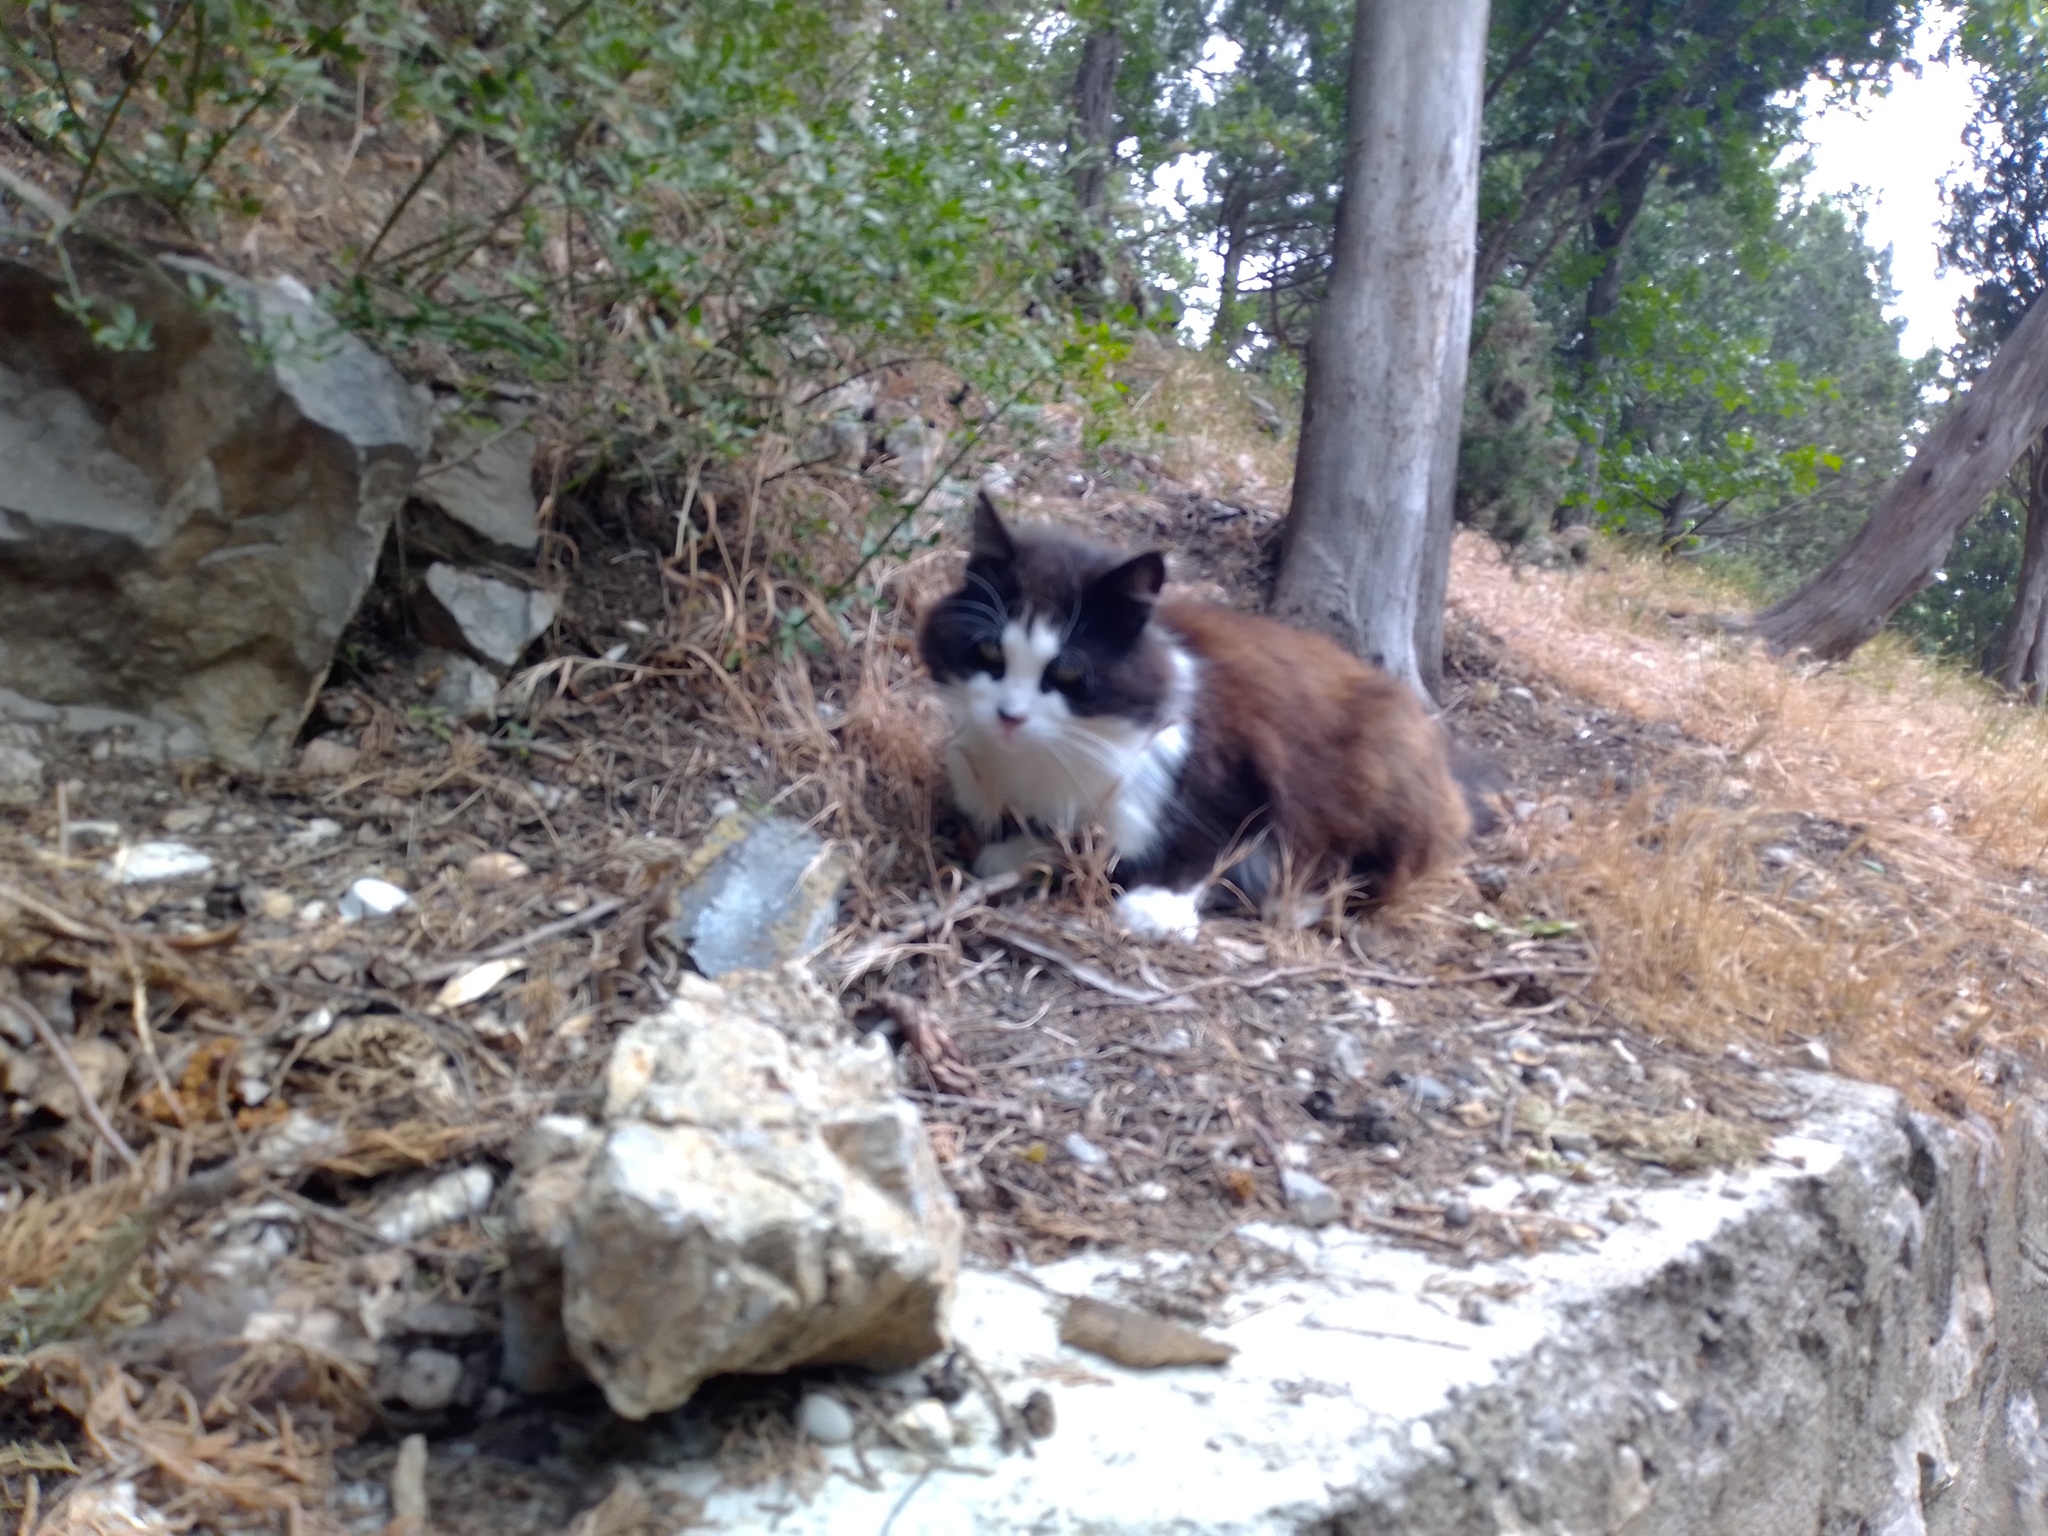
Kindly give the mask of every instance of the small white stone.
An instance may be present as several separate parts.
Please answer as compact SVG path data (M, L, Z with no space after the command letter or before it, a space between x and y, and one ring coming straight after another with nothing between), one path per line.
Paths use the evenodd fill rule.
M903 1443L919 1453L934 1457L944 1456L954 1444L953 1422L945 1406L934 1398L927 1398L906 1409L892 1420L892 1426Z
M1170 1197L1170 1192L1165 1184L1157 1182L1147 1182L1137 1187L1133 1192L1133 1198L1142 1203L1159 1204L1166 1202Z
M1816 1039L1804 1042L1800 1051L1811 1065L1823 1070L1831 1069L1831 1054L1829 1048L1824 1041Z
M401 888L381 879L363 878L353 882L338 904L338 914L345 923L390 916L410 903L410 896Z
M1063 1146L1070 1157L1081 1166L1091 1169L1100 1168L1108 1162L1107 1154L1077 1133L1071 1133L1064 1139Z
M836 1398L823 1393L809 1393L801 1400L797 1416L798 1429L808 1438L821 1445L839 1445L853 1440L856 1424L850 1410Z
M208 855L183 843L164 841L154 841L136 844L119 850L103 868L103 873L110 879L121 884L147 883L204 874L214 868L214 860Z

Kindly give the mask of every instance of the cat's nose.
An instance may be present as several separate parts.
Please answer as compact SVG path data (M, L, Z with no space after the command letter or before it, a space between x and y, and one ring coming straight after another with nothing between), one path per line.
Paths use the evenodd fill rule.
M1022 724L1027 717L1020 713L1014 713L1006 708L998 708L998 718L1005 727L1014 728Z

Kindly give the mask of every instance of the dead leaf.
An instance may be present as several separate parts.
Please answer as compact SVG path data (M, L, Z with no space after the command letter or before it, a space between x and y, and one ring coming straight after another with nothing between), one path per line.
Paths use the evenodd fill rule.
M1236 1354L1235 1347L1209 1338L1180 1324L1144 1312L1087 1297L1075 1297L1069 1303L1060 1325L1060 1341L1130 1367L1141 1368L1196 1364L1225 1364Z

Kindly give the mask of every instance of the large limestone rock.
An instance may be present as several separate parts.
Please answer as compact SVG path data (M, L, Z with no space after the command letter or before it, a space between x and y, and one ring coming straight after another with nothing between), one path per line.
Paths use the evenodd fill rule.
M252 282L172 259L221 302L200 305L161 268L87 263L87 286L110 301L127 302L152 326L149 351L103 350L56 303L57 285L32 266L0 259L0 686L49 704L125 711L226 762L252 768L282 762L324 676L336 641L372 577L381 543L428 446L425 407L393 369L334 323L292 279Z
M946 1344L946 1316L958 1270L961 1222L914 1109L896 1092L892 1059L880 1038L854 1039L833 1000L798 970L736 973L719 984L686 975L675 1001L622 1036L608 1066L604 1126L590 1129L558 1117L540 1124L520 1152L506 1309L507 1375L529 1389L561 1384L564 1360L548 1315L559 1294L560 1342L602 1387L616 1412L635 1419L683 1404L710 1375L831 1363L897 1369L928 1357Z

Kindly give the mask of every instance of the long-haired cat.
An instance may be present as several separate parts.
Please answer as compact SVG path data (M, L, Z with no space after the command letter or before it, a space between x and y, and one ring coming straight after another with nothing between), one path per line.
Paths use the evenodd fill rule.
M1346 876L1381 901L1453 854L1472 828L1465 797L1451 770L1444 735L1409 688L1323 637L1220 607L1160 598L1166 563L1156 551L1130 557L1049 528L1008 528L985 495L976 501L973 544L964 584L929 613L919 637L922 657L946 698L956 728L946 762L955 799L986 842L975 868L983 876L1019 866L1043 848L1042 837L1099 822L1113 846L1120 921L1137 934L1193 939L1205 900L1219 880L1254 903L1266 901L1283 867L1308 880Z

